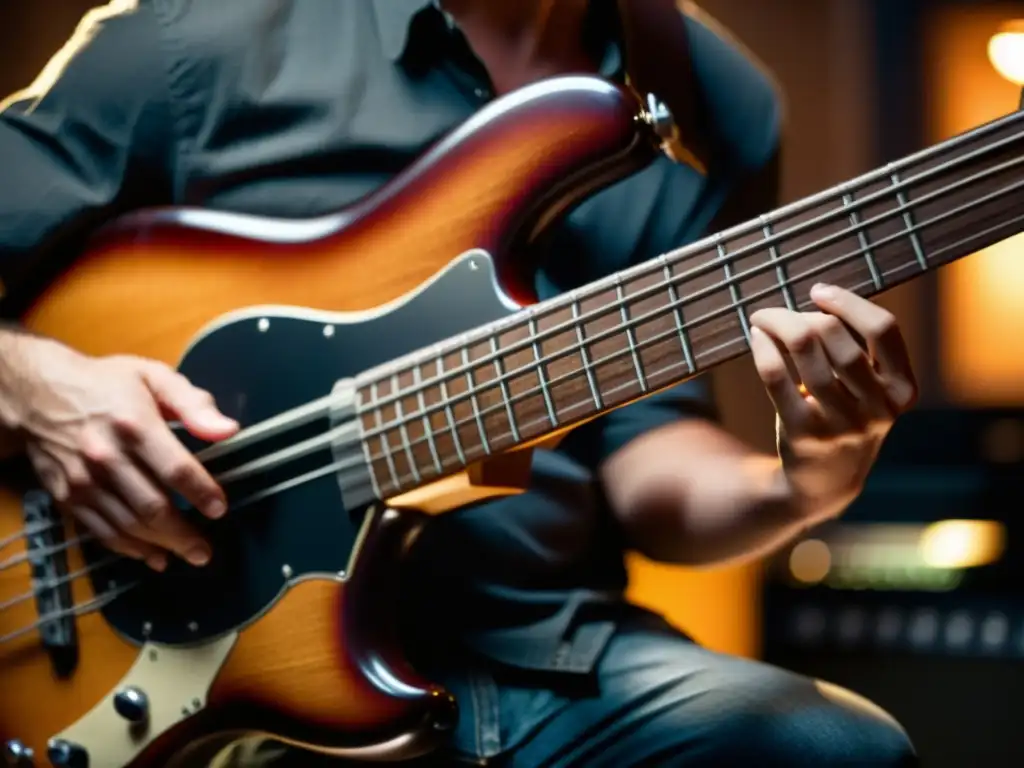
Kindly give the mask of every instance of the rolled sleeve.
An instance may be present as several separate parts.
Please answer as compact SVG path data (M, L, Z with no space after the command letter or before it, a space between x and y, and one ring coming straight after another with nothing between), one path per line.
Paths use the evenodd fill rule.
M707 376L700 376L610 413L578 430L568 447L578 457L594 468L636 438L657 429L686 419L697 418L717 420L718 413L710 381Z
M0 275L5 289L0 311L5 317L17 317L34 294L51 278L79 238L120 210L166 200L170 189L169 161L171 122L163 75L158 28L149 6L120 0L87 13L66 45L53 57L33 84L0 104Z

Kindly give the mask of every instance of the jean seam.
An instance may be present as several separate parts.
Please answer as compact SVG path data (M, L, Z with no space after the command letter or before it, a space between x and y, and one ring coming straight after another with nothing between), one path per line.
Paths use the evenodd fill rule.
M481 669L473 674L471 680L471 687L476 718L475 728L477 757L486 759L499 755L502 749L500 708L497 688L493 678Z

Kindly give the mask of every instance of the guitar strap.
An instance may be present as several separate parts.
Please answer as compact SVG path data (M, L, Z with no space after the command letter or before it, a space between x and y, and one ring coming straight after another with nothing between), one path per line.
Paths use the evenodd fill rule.
M675 123L675 136L666 143L666 150L673 159L706 173L712 162L713 142L701 91L694 72L686 23L676 0L618 0L625 52L625 64L629 85L643 98L652 93L669 108Z

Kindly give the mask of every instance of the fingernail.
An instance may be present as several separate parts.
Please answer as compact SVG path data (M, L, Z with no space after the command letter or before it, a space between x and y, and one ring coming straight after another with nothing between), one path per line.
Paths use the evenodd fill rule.
M221 500L213 500L206 505L206 515L213 519L218 519L224 516L227 511L227 507Z
M210 429L231 429L237 427L238 423L215 409L207 409L202 414L202 420Z
M208 564L210 557L209 551L203 547L196 547L186 552L185 559L192 565L198 567L202 567Z
M836 291L833 286L821 283L818 283L813 286L811 290L811 297L818 299L831 300L836 297Z
M146 559L147 565L153 570L161 573L165 571L168 564L167 557L161 553L156 555L153 555Z

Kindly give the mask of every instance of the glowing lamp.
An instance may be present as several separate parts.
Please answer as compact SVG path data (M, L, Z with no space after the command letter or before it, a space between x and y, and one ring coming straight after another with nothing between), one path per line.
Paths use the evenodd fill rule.
M991 37L988 46L988 54L991 64L1002 77L1017 85L1024 86L1024 20L1014 20L1001 25L998 32Z
M1000 559L1006 547L1006 535L1004 525L995 521L973 520L942 520L927 527L921 535L920 552L923 560L929 567L966 569L989 565Z

